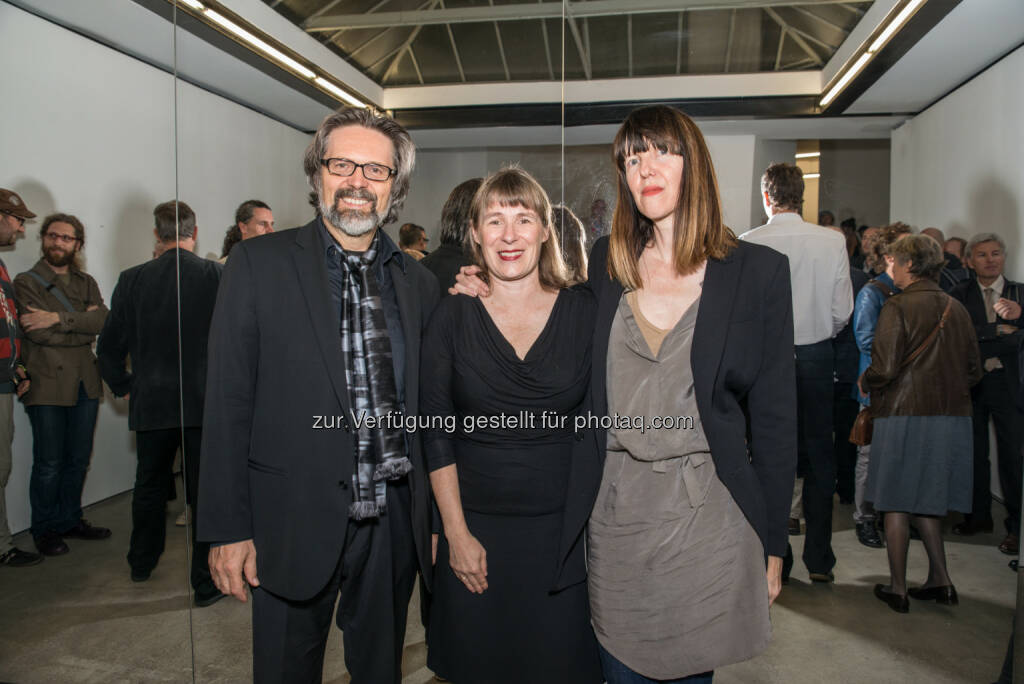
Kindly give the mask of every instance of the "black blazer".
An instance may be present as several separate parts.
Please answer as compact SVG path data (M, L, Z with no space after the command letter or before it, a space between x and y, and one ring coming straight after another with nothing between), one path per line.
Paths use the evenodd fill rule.
M96 353L101 375L117 397L129 393L129 428L136 431L202 426L207 369L207 340L222 269L221 265L181 249L169 249L158 258L122 272L111 298L110 310L98 339ZM180 283L180 312L181 360L179 364L179 279ZM127 356L131 358L131 373L126 366ZM183 383L179 383L179 366Z
M723 260L708 260L691 353L696 399L717 473L763 542L767 555L785 556L788 540L787 526L797 461L797 420L792 303L788 258L769 248L742 242ZM590 429L577 434L562 533L556 589L584 580L583 532L600 485L606 448L606 430ZM607 275L608 239L599 239L590 256L589 283L597 299L598 309L593 341L591 387L587 402L594 415L607 415L606 367L610 329L624 288Z
M972 279L958 283L948 294L962 303L968 312L976 331L982 361L994 357L1000 358L1011 384L1011 392L1015 397L1020 381L1020 367L1017 353L1024 334L1024 314L1016 320L1007 320L997 316L996 322L988 323L983 297L978 282ZM1024 306L1024 285L1011 281L1004 276L1005 282L1002 296ZM996 328L1000 324L1009 324L1017 327L1019 331L1011 335L999 335Z
M199 490L198 539L211 542L255 540L259 581L267 590L291 600L308 600L327 585L342 552L348 516L353 458L350 405L335 310L329 291L323 241L316 220L300 228L271 234L236 244L227 263L210 334L210 356ZM416 415L418 408L420 335L439 297L435 277L411 258L399 257L388 262L396 293L405 341L406 415ZM421 571L430 585L431 567L429 486L419 435L410 432L408 442L414 469L409 475L414 536Z

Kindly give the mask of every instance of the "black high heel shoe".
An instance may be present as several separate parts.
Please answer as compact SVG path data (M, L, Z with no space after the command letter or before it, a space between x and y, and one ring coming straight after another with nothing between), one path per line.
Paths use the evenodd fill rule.
M874 596L888 605L893 610L899 613L909 613L909 601L907 596L889 592L885 590L885 585L880 584L876 584L874 588Z
M913 588L908 589L908 595L917 600L929 601L934 600L936 603L944 605L958 605L958 595L953 585L946 585L944 586Z

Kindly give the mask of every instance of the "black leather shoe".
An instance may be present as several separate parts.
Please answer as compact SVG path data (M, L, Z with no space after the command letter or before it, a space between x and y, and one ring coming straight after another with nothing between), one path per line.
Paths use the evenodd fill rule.
M994 525L992 520L984 521L975 521L970 519L966 519L961 523L954 525L952 529L953 533L960 536L971 536L980 533L991 533L994 529Z
M958 605L958 596L954 586L950 585L943 586L914 588L908 588L908 595L916 600L922 600L927 601L934 600L936 603L944 605Z
M894 611L900 613L909 613L909 601L907 597L885 591L885 586L881 584L876 584L874 588L874 595L880 600L888 605Z
M11 567L25 567L35 565L44 561L43 554L24 551L16 547L12 547L8 552L0 556L0 565L5 565Z
M790 518L788 524L788 534L791 536L799 536L801 533L801 527L799 518Z
M833 583L835 580L833 572L823 573L809 572L809 578L812 582L823 583Z
M56 556L66 554L71 550L61 538L55 534L47 534L35 540L36 547L41 554L45 556Z
M210 606L225 597L225 594L224 594L214 587L212 590L202 591L196 591L194 595L194 606L200 608Z
M111 537L111 530L107 528L90 525L87 520L82 518L76 526L62 533L61 537L88 540L99 540Z
M856 523L856 534L859 542L863 545L872 548L883 548L884 544L878 533L875 523L872 520L871 522Z
M142 582L146 581L150 578L152 570L148 570L134 569L134 567L131 571L131 580L134 582Z

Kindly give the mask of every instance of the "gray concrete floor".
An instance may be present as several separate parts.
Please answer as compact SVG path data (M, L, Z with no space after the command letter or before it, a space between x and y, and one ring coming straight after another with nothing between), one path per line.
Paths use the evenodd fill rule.
M181 504L175 501L168 515L168 548L149 582L131 583L126 560L130 523L129 494L92 506L86 515L92 522L113 528L113 538L98 542L68 541L72 552L27 569L0 568L0 681L24 683L187 682L194 676L199 683L251 681L250 606L227 598L209 608L190 610L184 529L172 525ZM850 519L850 506L836 505L834 547L838 560L835 585L811 584L798 559L791 581L772 610L774 639L768 650L752 660L718 670L715 680L721 684L744 683L991 682L1001 667L1015 604L1015 576L1007 567L1008 558L997 551L998 534L964 539L946 536L950 573L960 593L961 606L949 607L914 602L908 615L898 615L872 597L872 584L887 581L886 551L867 549L856 542ZM414 597L407 631L403 684L431 682L417 601ZM331 629L324 681L347 682L339 631ZM926 576L927 562L920 542L912 542L908 579L912 587ZM803 537L793 537L794 551L799 556ZM31 548L31 541L19 536L21 548Z

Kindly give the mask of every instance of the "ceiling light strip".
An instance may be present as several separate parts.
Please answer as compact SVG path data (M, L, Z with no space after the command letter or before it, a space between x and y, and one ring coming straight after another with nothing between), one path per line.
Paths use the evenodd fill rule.
M795 159L800 159L820 157L821 152L808 152L806 153L799 153L795 155Z
M195 11L201 16L218 25L268 57L314 83L322 90L342 101L357 107L367 107L367 104L347 92L331 79L312 70L229 18L195 0L179 0L180 3Z
M809 173L803 175L804 180L805 179L816 179L820 178L820 173Z
M892 18L864 52L845 71L842 76L820 101L819 106L823 108L833 101L849 83L877 53L898 32L925 0L909 0L902 10Z

